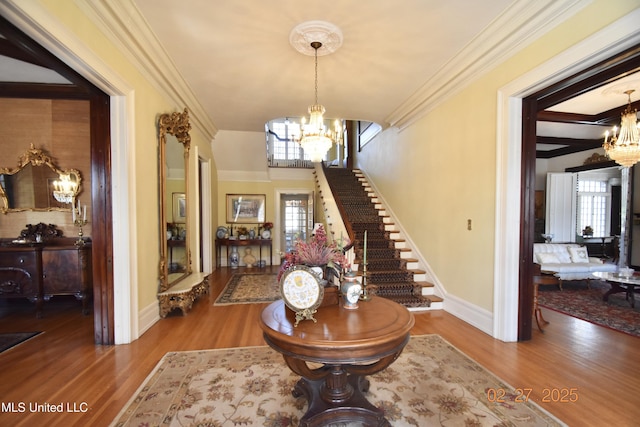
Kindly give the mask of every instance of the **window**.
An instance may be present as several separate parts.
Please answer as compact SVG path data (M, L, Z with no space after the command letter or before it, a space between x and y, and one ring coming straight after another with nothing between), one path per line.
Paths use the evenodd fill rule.
M276 119L269 122L265 125L267 138L267 154L269 167L291 167L312 168L313 165L308 156L305 155L304 151L296 141L300 134L300 124L286 119Z
M611 195L607 181L593 180L582 180L578 179L577 206L577 234L582 235L585 227L590 226L593 230L593 236L600 237L610 235L610 214Z
M373 122L365 121L357 121L358 129L358 134L359 150L360 150L380 132L382 128L379 124Z

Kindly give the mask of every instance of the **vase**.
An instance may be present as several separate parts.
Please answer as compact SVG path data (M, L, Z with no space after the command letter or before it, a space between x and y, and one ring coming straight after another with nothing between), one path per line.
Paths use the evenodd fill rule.
M358 302L362 293L362 286L360 282L356 276L354 272L350 271L345 273L342 280L340 289L343 301L343 307L346 309L358 309Z
M235 269L237 269L239 265L239 256L237 246L232 246L231 248L231 252L229 255L229 264L230 268Z

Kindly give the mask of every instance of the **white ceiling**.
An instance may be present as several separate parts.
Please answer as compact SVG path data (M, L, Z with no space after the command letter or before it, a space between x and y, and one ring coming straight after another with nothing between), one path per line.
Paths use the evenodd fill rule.
M327 108L326 116L375 121L384 125L387 117L441 69L509 6L514 0L477 1L473 0L371 0L311 1L289 0L249 1L227 0L134 0L147 22L207 111L218 129L260 131L264 129L264 123L273 118L307 115L307 106L313 103L314 89L314 58L298 53L289 43L289 34L294 27L304 21L319 20L330 22L341 29L344 39L342 47L331 55L319 57L319 102Z
M218 129L263 131L265 122L275 118L303 116L314 95L314 59L297 52L289 43L290 31L304 21L320 20L332 23L341 30L344 38L342 46L333 54L318 57L318 90L319 102L327 108L326 117L374 121L386 127L392 114L418 92L439 72L446 69L451 73L460 72L450 66L466 47L495 30L496 21L517 7L519 15L536 12L520 9L524 1L502 0L483 1L469 0L367 0L344 0L331 2L290 0L250 1L224 0L193 0L178 2L174 0L133 0L151 29L201 102ZM631 76L550 108L554 111L595 114L626 104L624 90L635 88L640 97L640 77ZM603 127L539 122L539 135L593 139L605 133ZM481 46L488 50L494 46Z

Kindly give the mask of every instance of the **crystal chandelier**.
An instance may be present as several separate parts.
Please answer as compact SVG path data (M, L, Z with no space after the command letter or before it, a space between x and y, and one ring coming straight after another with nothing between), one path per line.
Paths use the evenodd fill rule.
M71 179L71 176L68 174L60 174L59 177L60 179L53 182L53 188L54 186L53 194L55 199L59 202L65 204L71 204L76 194L78 189L78 185L77 181Z
M603 146L609 158L613 160L624 167L629 167L640 161L640 133L637 122L637 109L631 109L631 94L635 90L628 90L624 92L628 97L628 104L621 117L620 131L618 135L618 127L613 127L611 137L609 131L606 132Z
M318 103L318 50L322 45L320 41L315 41L310 44L314 50L315 66L315 103L308 108L309 116L308 123L304 117L301 119L301 128L298 142L309 157L312 162L321 162L327 152L331 147L334 142L340 145L343 143L343 128L341 120L335 120L334 126L334 130L328 129L324 122L324 116L325 110L324 106Z

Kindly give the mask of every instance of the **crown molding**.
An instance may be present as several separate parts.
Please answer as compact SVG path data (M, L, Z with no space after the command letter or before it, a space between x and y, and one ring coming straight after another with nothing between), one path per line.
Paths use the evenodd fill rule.
M485 30L469 43L399 107L387 117L386 121L391 126L403 129L415 122L437 106L459 92L466 86L534 41L588 5L593 0L517 0L507 10L488 25Z
M139 10L131 0L76 0L77 5L105 35L127 58L152 85L163 94L180 110L186 106L189 110L192 125L204 135L208 140L212 140L218 131L201 104L178 70L174 63L153 32Z

